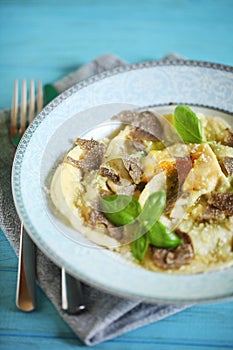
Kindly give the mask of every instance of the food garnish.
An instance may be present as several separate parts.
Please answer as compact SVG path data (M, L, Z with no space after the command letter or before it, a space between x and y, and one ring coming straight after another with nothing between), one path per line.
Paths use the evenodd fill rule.
M187 106L180 105L175 108L174 115L174 124L177 131L179 135L184 142L196 143L200 143L203 142L203 137L202 126L200 121L194 112Z

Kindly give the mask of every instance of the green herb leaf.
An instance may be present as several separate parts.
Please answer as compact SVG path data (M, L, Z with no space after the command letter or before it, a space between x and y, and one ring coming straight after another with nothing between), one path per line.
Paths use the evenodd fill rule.
M153 226L158 219L162 213L165 207L166 203L166 192L164 191L157 191L159 192L152 193L147 199L145 203L141 214L138 219L147 229L148 230Z
M180 105L175 108L174 115L174 124L177 131L179 135L185 143L186 142L195 143L199 143L203 142L203 139L202 126L200 121L196 115L188 106Z
M116 195L105 196L100 199L100 203L102 211L108 220L112 223L117 226L121 226L129 224L135 221L141 212L141 208L139 202L133 197L125 195L120 195L114 194Z
M150 244L154 245L155 247L162 248L172 248L176 247L181 244L182 244L182 240L173 232L163 225L161 222L157 221L151 228L148 232L148 237Z
M139 225L136 230L135 237L135 238L131 244L131 250L134 257L140 261L141 261L145 258L144 257L149 245L149 241L145 228L141 225Z

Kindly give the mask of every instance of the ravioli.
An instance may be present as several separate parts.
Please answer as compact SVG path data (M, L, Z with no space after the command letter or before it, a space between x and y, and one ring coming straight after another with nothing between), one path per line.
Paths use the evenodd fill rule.
M52 180L50 191L52 200L57 210L66 218L67 222L90 240L101 246L114 251L137 265L150 270L168 273L197 273L222 268L233 265L233 133L229 124L224 119L196 114L202 134L202 140L197 143L184 141L174 126L174 115L158 116L154 111L124 111L113 118L122 122L121 129L103 140L93 140L77 139L74 148L69 151L63 161L56 170ZM129 225L114 224L101 206L101 198L133 198L142 212L151 195L156 193L166 193L166 204L161 215L155 222L159 231L152 234L162 235L165 243L169 238L177 241L177 246L157 244L158 239L146 240L145 251L137 258L132 247L137 227L140 223L140 215ZM150 237L150 227L144 237Z

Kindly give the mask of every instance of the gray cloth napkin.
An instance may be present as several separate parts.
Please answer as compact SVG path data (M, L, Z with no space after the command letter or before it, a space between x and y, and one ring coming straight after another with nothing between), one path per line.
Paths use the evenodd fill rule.
M60 269L54 264L43 254L37 248L37 271L38 283L50 299L61 316L65 320L80 339L87 345L93 345L117 336L126 332L142 326L162 319L183 309L188 306L165 305L159 304L153 305L138 301L127 300L111 295L105 293L87 285L83 285L87 308L87 311L77 316L72 316L65 313L61 309ZM15 251L18 256L19 242L20 222L14 206L11 189L11 169L15 150L11 144L9 136L10 122L10 115L9 111L2 111L0 114L0 215L0 225ZM64 90L79 81L101 72L127 63L112 55L104 55L89 63L67 77L53 84L60 92ZM168 55L165 59L173 59L174 55Z

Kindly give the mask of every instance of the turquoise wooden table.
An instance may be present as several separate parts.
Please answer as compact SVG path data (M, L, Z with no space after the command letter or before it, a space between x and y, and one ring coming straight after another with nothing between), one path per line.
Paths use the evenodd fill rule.
M87 62L104 53L113 53L130 62L161 58L169 52L175 52L192 59L211 61L233 65L233 0L196 0L115 1L35 0L0 0L0 108L10 108L14 78L41 78L44 84L57 80ZM152 349L233 349L233 302L195 306L154 324L146 326L96 346L96 349ZM28 314L18 311L15 305L15 295L17 264L17 257L0 229L1 246L0 263L0 349L63 349L84 348L81 343L61 319L42 291L38 288L38 310Z

